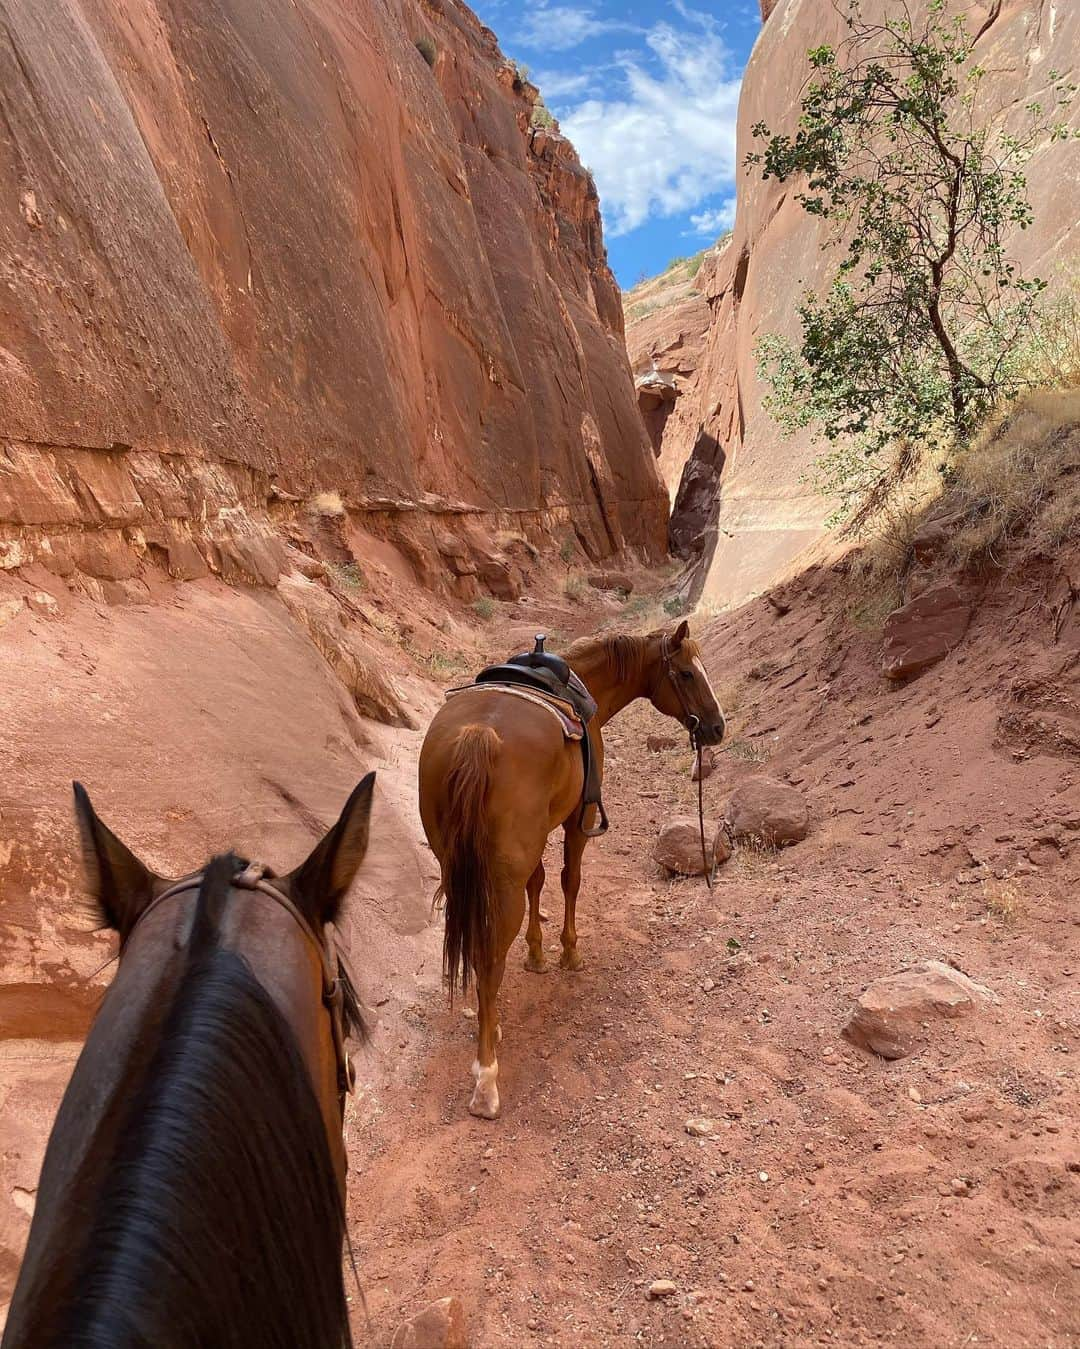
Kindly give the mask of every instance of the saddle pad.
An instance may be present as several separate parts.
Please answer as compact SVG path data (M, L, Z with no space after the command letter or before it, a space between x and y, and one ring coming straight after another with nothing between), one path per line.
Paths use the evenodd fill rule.
M485 683L468 685L448 690L445 696L447 699L465 692L483 692L507 694L524 699L546 709L558 720L566 740L581 741L584 735L584 727L568 703L539 691L512 684Z

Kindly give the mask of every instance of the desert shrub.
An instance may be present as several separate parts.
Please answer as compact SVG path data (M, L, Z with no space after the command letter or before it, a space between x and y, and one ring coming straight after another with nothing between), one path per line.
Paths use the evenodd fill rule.
M574 603L581 603L587 594L588 586L586 579L582 574L574 572L567 576L563 585L563 594Z
M422 35L415 40L415 46L430 68L434 68L438 54L438 49L434 40L429 35Z
M495 613L495 604L492 598L487 596L482 596L473 602L472 607L474 611L481 620L487 622L491 620Z
M359 565L354 561L342 564L329 564L327 569L334 580L345 589L356 590L367 590L367 582Z
M341 518L347 513L341 497L337 491L325 491L316 494L309 500L309 508L314 514L332 518Z
M538 99L533 106L529 124L536 129L549 129L555 126L556 120L542 99Z

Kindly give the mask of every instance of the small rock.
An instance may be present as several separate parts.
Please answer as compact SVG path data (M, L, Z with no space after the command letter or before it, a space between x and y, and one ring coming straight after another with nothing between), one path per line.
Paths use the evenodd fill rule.
M677 1285L669 1279L659 1279L652 1282L647 1291L647 1298L651 1300L657 1300L671 1297L677 1293Z
M601 572L587 575L587 581L591 587L601 590L616 590L628 595L634 590L634 584L632 578L624 572Z
M927 961L921 967L876 980L860 995L843 1034L855 1044L887 1059L897 1059L911 1053L924 1039L923 1023L938 1017L956 1018L972 1013L980 1003L995 999L991 992L962 973L938 961Z
M716 767L716 755L712 749L707 748L702 752L700 763L696 760L692 771L691 780L695 782L708 779L714 772Z
M715 1132L715 1122L707 1118L691 1118L685 1122L685 1129L688 1134L699 1137L709 1137Z
M455 1297L446 1297L430 1304L422 1311L398 1327L391 1340L391 1349L468 1349L464 1310L461 1301Z
M809 826L809 810L804 797L798 789L778 780L762 775L747 779L735 789L726 806L725 817L736 839L751 838L775 847L798 842L806 837Z

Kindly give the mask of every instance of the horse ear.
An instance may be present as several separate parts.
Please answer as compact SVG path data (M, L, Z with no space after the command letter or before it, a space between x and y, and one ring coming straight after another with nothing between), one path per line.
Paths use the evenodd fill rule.
M285 879L293 898L311 920L325 923L333 920L366 854L369 836L369 824L375 778L375 772L366 775L350 796L337 822L304 862Z
M688 621L684 619L678 626L671 639L672 643L676 648L682 644L689 636L689 626Z
M97 816L85 787L80 782L73 782L75 811L80 833L84 865L89 889L99 904L108 924L126 938L153 896L160 881Z

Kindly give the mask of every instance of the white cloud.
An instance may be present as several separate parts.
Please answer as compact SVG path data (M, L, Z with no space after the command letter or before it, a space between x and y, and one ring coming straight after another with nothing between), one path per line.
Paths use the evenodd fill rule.
M691 230L685 233L691 235L715 237L733 228L735 218L736 202L734 197L730 197L715 208L707 208L701 212L690 215Z
M619 21L598 18L591 6L578 6L540 3L530 7L522 18L514 34L515 42L522 47L552 51L568 50L593 37L617 31L633 31L633 26Z
M574 98L587 92L594 80L594 75L590 73L578 73L550 71L530 72L529 78L540 90L546 101L563 98Z
M644 35L647 51L617 52L608 80L619 85L609 98L592 98L565 112L559 108L561 126L595 176L604 209L607 231L613 237L627 233L652 217L682 214L722 192L732 192L735 170L735 138L740 79L733 74L734 62L715 21L678 0L675 7L683 23L658 22Z

